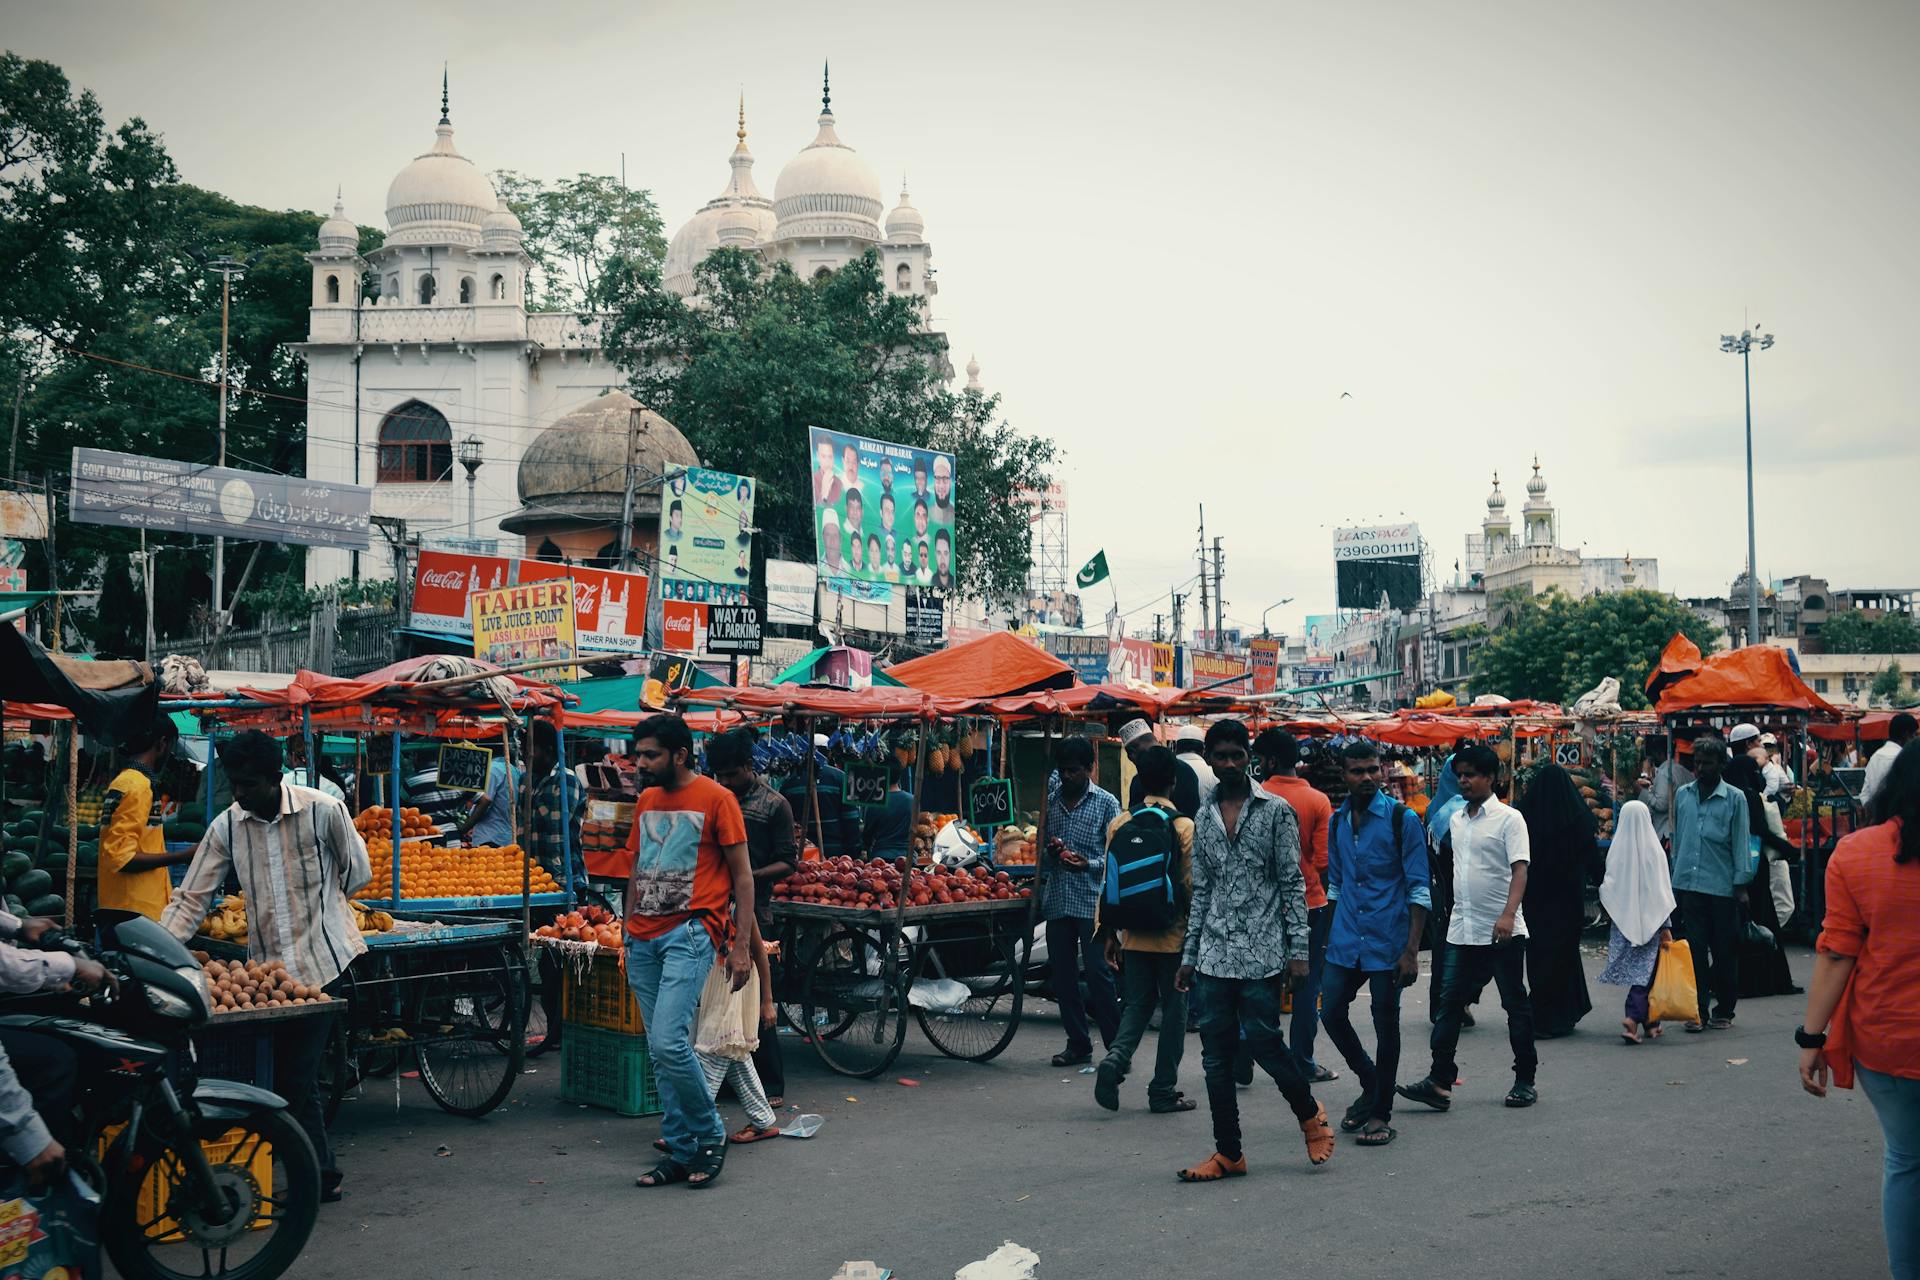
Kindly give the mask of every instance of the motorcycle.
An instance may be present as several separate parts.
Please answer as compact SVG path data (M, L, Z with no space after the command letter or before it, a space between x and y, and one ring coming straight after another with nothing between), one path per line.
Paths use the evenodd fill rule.
M70 1164L103 1195L99 1233L111 1262L125 1280L272 1280L290 1269L314 1228L320 1197L320 1169L311 1143L280 1097L254 1085L197 1077L190 1033L207 1022L213 1012L201 966L185 946L152 921L126 912L100 912L98 949L55 931L43 936L39 947L92 957L116 980L69 1014L0 1014L0 1027L46 1035L71 1047L77 1058Z

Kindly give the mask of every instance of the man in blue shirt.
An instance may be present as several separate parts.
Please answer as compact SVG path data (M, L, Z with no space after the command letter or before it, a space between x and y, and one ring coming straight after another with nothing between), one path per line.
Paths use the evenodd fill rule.
M1092 743L1082 737L1067 737L1054 748L1055 777L1050 778L1046 830L1050 848L1042 853L1044 877L1040 895L1053 989L1067 1037L1066 1048L1050 1060L1056 1068L1092 1062L1092 1043L1079 985L1084 975L1091 1012L1105 1046L1110 1047L1119 1029L1119 1010L1114 978L1095 933L1095 917L1105 874L1107 829L1120 810L1116 797L1091 782L1095 759ZM1062 847L1057 852L1051 847L1057 839Z
M469 811L457 825L457 833L472 845L502 847L516 843L513 819L515 775L503 759L496 757L490 763L486 790L477 797Z
M1359 739L1342 751L1349 798L1333 813L1328 836L1327 893L1333 913L1321 990L1323 1026L1361 1083L1361 1092L1340 1123L1343 1130L1358 1133L1357 1145L1384 1146L1397 1136L1390 1123L1400 1051L1400 993L1417 979L1419 945L1431 904L1426 832L1417 815L1381 791L1382 765L1377 746ZM1362 984L1369 986L1377 1056L1369 1059L1350 1021L1349 1008Z
M847 856L859 858L862 851L859 819L855 810L845 802L845 773L828 763L825 749L829 740L825 733L813 736L815 763L813 793L810 798L804 762L783 780L781 789L807 839L817 840L823 857Z
M1745 795L1722 777L1731 754L1725 742L1715 735L1705 735L1693 741L1693 781L1679 788L1673 803L1673 887L1681 921L1681 933L1690 946L1701 1013L1705 1014L1710 983L1715 1002L1709 1019L1686 1023L1688 1032L1731 1027L1739 990L1738 963L1743 930L1734 870L1746 856L1750 827Z

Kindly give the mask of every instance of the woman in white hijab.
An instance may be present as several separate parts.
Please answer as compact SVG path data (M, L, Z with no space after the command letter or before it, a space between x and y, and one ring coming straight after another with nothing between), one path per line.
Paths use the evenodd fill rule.
M1637 799L1622 806L1608 856L1600 897L1612 923L1607 964L1599 976L1600 983L1629 986L1621 1039L1631 1044L1642 1044L1642 1027L1650 1038L1662 1034L1659 1022L1648 1022L1648 997L1661 943L1671 940L1671 917L1675 909L1669 864L1653 827L1650 809Z

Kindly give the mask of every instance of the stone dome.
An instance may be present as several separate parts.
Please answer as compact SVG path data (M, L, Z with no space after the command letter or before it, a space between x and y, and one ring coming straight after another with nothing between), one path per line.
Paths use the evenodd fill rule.
M342 199L337 195L332 214L319 226L317 237L318 246L322 251L351 254L357 252L359 237L358 227L345 213Z
M898 206L888 214L886 225L887 238L891 241L916 243L924 239L925 223L922 214L911 202L904 179Z
M661 485L649 482L678 466L699 466L699 459L687 439L667 419L641 406L625 391L613 390L566 413L532 440L519 462L517 485L522 508L501 521L502 529L524 533L529 527L570 521L583 524L618 524L624 499L631 410L640 407L640 435L635 460L637 478L635 519L658 517Z
M879 220L885 205L877 176L865 160L838 138L830 105L830 95L823 82L823 98L817 137L781 170L775 185L774 210L778 219L776 237L783 240L799 238L851 238L877 241L881 238Z
M471 245L479 243L483 221L498 208L497 194L485 174L454 147L452 126L444 114L436 128L436 140L431 150L416 157L391 181L385 208L390 229L386 244L429 243L457 243Z

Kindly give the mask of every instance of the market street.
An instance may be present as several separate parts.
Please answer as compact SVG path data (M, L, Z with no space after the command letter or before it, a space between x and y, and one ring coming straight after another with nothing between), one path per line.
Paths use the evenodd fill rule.
M986 1067L944 1060L912 1029L904 1055L879 1080L853 1081L827 1074L803 1045L786 1037L791 1101L828 1118L817 1138L736 1148L713 1194L634 1188L657 1124L559 1104L557 1055L536 1058L506 1107L476 1123L440 1114L415 1081L381 1082L343 1107L334 1133L352 1194L324 1211L295 1276L396 1275L687 1276L721 1274L824 1280L846 1259L872 1259L908 1280L942 1280L1010 1238L1039 1253L1043 1278L1265 1274L1283 1257L1287 1274L1309 1277L1617 1277L1883 1274L1878 1214L1881 1143L1868 1102L1856 1091L1836 1091L1823 1103L1800 1092L1791 1037L1804 997L1743 1001L1735 1029L1626 1047L1615 1034L1619 988L1591 985L1595 1008L1573 1038L1543 1044L1538 1109L1502 1110L1507 1049L1491 992L1460 1048L1465 1085L1446 1116L1403 1107L1395 1146L1370 1152L1345 1141L1328 1167L1310 1171L1295 1127L1270 1085L1243 1092L1251 1176L1222 1186L1177 1186L1171 1174L1209 1149L1206 1111L1158 1117L1145 1112L1144 1073L1128 1081L1117 1116L1092 1104L1090 1077L1045 1066L1060 1041L1050 1005L1040 1005L1004 1057ZM1425 1066L1425 980L1407 994L1405 1079ZM1201 1095L1197 1036L1183 1065L1183 1088ZM1352 1099L1345 1074L1321 1093L1332 1111ZM1809 957L1797 950L1793 971L1804 982Z

